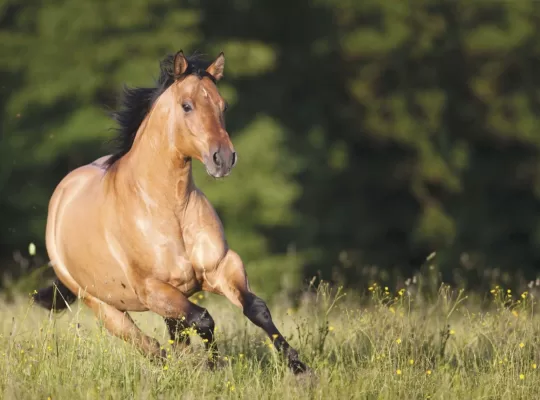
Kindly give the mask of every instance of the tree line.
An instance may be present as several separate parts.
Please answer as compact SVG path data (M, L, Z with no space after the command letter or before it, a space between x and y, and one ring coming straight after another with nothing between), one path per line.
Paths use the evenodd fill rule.
M230 105L226 124L241 161L230 178L217 182L206 177L198 165L195 179L215 206L224 223L230 243L245 259L250 279L270 293L282 289L293 290L313 275L362 287L371 279L404 279L422 267L428 255L434 252L443 280L479 288L494 279L536 278L540 256L540 133L538 129L540 110L540 6L533 0L515 2L450 0L370 1L315 0L246 2L237 0L191 2L58 0L31 4L2 0L0 11L0 81L1 144L0 149L0 265L4 270L19 271L29 242L37 243L38 254L44 261L44 228L48 200L55 185L69 170L107 153L113 123L106 113L116 106L120 85L149 85L157 77L159 60L176 50L205 53L210 60L223 50L226 56L225 77L219 88Z

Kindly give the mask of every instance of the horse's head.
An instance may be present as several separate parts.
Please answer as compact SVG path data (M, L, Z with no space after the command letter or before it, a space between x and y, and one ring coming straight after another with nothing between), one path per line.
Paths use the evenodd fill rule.
M217 178L227 176L237 161L237 156L225 127L224 113L228 107L215 85L223 76L225 58L222 52L211 65L205 69L194 70L195 66L191 65L180 50L174 57L174 73L175 81L171 86L174 115L173 119L175 140L178 151L187 157L197 159L205 165L208 174Z

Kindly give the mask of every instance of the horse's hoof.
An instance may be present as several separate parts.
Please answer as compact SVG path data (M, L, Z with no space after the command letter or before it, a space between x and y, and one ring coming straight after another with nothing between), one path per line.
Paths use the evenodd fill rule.
M193 352L193 346L182 343L176 343L172 345L170 349L170 353L176 357L183 357Z
M152 356L153 361L160 364L164 364L167 360L167 351L164 349L160 349L160 351Z
M293 374L297 375L302 374L309 372L310 372L310 369L302 362L298 360L291 360L289 363L289 367L293 373Z
M300 362L301 365L297 365L293 371L296 384L300 385L301 387L313 389L314 387L318 385L319 381L319 377L315 374L316 373L304 364Z
M228 365L226 361L222 358L218 356L218 357L213 358L208 360L207 365L208 369L211 371L215 371L223 368Z
M164 349L160 349L162 350L152 352L147 354L146 356L149 361L156 364L161 365L165 364L167 360L167 353Z

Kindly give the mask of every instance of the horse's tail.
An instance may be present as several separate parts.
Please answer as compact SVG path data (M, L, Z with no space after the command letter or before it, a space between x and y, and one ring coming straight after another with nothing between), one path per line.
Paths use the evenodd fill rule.
M77 299L77 296L70 291L59 279L56 279L51 286L41 289L32 295L34 302L49 310L59 311L67 309L70 309L69 305L74 303Z

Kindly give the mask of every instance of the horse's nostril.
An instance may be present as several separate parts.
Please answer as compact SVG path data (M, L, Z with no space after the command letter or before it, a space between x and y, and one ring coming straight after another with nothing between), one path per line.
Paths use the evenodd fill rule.
M232 155L232 166L236 166L235 165L237 161L237 156L236 152L233 152Z
M216 166L220 167L221 165L221 160L218 154L218 152L215 152L213 155L213 160L216 165Z

